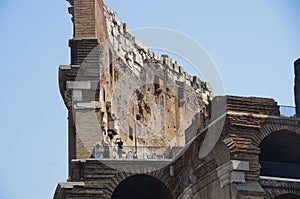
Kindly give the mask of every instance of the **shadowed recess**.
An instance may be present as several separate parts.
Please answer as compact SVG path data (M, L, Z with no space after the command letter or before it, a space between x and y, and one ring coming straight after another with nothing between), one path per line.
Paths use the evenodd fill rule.
M299 199L299 196L297 196L293 194L284 194L286 195L282 195L275 198L276 199Z
M117 187L113 193L112 198L113 199L155 199L171 199L173 198L170 192L166 186L163 183L157 179L153 177L145 175L137 175L128 178L121 182Z
M300 135L289 131L284 130L282 131L275 132L266 137L262 142L260 146L261 152L260 156L261 172L261 176L268 176L290 178L300 178Z

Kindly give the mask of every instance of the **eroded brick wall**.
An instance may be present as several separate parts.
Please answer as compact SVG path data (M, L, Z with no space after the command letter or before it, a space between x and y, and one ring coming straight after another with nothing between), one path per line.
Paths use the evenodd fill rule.
M95 37L99 39L99 41L103 41L105 40L107 36L106 25L103 13L104 13L103 8L103 4L104 6L103 0L75 0L71 1L72 0L68 1L70 2L72 6L69 10L73 16L74 32L74 37Z
M75 0L74 3L74 37L94 37L96 36L95 23L95 0Z

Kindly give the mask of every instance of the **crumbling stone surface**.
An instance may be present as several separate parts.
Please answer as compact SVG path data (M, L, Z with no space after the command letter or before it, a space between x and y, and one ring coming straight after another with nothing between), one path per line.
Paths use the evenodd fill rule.
M118 78L114 78L115 80L114 90L112 98L112 113L119 122L119 130L127 133L129 128L133 129L138 132L138 144L144 144L152 146L184 146L187 141L185 135L185 131L192 123L193 119L198 112L205 112L205 108L209 103L212 98L212 93L206 83L201 81L196 77L192 77L182 70L180 63L165 55L161 56L149 50L129 32L127 25L120 22L116 12L111 11L108 7L104 6L104 13L106 20L109 42L114 50L114 69L118 74ZM133 144L129 139L124 137L126 144Z
M299 195L299 182L295 180L262 178L260 174L260 144L269 134L283 130L300 134L298 118L283 118L275 100L267 98L227 96L213 98L211 88L209 84L187 74L179 63L166 55L159 55L149 50L131 34L127 25L119 20L117 14L104 5L102 0L69 0L72 7L68 10L73 17L74 29L74 38L70 40L71 56L71 65L60 66L59 75L59 85L61 94L68 109L69 129L69 182L59 184L55 192L54 199L75 198L110 198L121 182L137 173L154 177L164 184L174 198L222 198L226 199L237 198L253 199L274 198L283 194ZM105 148L115 147L115 142L120 136L126 145L166 147L170 155L167 159L153 160L137 159L133 160L92 158L95 145ZM299 59L295 64L296 77L295 81L296 103L299 107L299 67ZM217 102L222 102L223 98L227 102L226 106L221 108L215 118L208 119L211 111L220 109ZM225 122L223 128L216 128L218 120L221 116ZM205 156L199 156L202 149L209 151ZM213 143L211 150L206 147Z
M70 128L69 135L75 137L70 140L77 140L74 150L69 152L72 158L86 158L91 156L95 144L104 142L111 147L115 146L116 138L122 138L125 146L148 146L157 147L184 146L195 135L197 131L205 126L205 120L209 114L207 109L212 98L212 91L208 83L202 81L197 77L190 76L183 70L179 62L166 55L160 55L148 49L130 33L128 26L120 21L116 12L105 6L102 1L74 1L72 5L71 13L73 16L75 36L70 42L72 66L60 68L60 89L69 108L75 119L73 123L74 127ZM90 119L80 119L84 108L88 110ZM92 15L90 9L96 10ZM88 24L85 30L83 24Z

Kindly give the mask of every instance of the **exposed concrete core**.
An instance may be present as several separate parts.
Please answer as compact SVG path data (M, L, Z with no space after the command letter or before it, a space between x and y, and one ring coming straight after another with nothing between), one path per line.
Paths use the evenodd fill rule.
M294 91L295 99L296 111L297 117L300 117L300 59L299 59L294 62L295 78L295 82Z

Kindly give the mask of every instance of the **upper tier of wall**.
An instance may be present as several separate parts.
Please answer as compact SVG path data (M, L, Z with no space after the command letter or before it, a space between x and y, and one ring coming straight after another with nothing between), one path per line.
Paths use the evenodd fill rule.
M212 89L209 83L202 81L196 76L192 76L185 72L182 67L180 63L167 55L160 55L150 50L135 37L131 34L129 29L126 23L122 23L119 19L117 13L112 11L112 10L104 5L104 15L106 19L106 22L109 40L115 52L117 57L121 58L133 72L138 75L142 68L143 67L149 66L153 63L161 65L167 68L169 73L175 81L185 82L185 84L191 86L195 89L197 93L201 95L201 98L206 101L206 105L212 98Z

